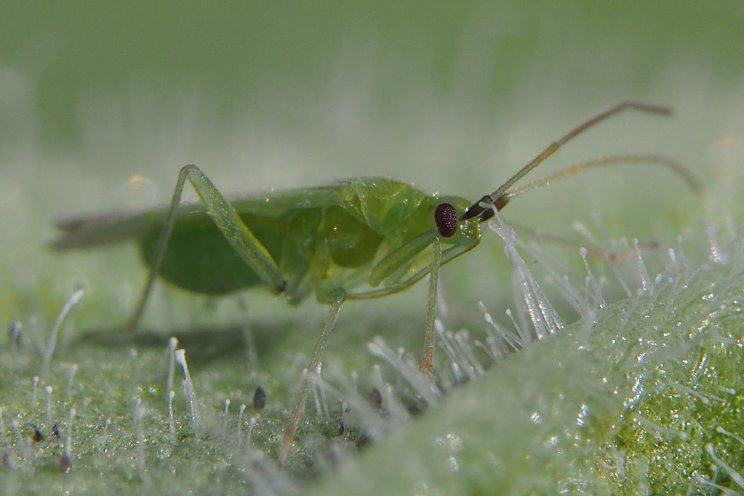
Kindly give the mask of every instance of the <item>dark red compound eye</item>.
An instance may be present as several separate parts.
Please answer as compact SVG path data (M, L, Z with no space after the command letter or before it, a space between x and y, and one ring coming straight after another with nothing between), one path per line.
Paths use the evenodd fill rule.
M434 215L436 225L441 235L446 238L453 236L457 232L458 226L458 220L455 208L453 205L446 203L441 203L436 207Z

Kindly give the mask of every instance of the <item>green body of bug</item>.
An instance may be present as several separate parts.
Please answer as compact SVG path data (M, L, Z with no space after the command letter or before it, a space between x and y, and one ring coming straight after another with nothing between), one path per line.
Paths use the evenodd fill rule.
M662 156L638 154L617 156L579 163L517 189L514 185L576 135L627 108L662 115L669 114L668 108L634 102L623 102L589 119L546 148L497 189L471 205L460 197L429 197L411 186L387 179L353 179L330 186L291 191L260 198L228 202L198 167L191 165L181 168L169 208L137 214L94 217L59 224L64 234L53 244L60 249L98 245L136 238L151 270L130 323L130 331L137 328L157 275L185 289L206 294L222 294L260 284L296 303L311 293L330 309L306 371L317 373L323 351L343 301L378 297L401 291L429 274L429 281L422 371L428 375L432 365L437 281L440 266L476 247L480 240L480 223L491 217L517 195L593 168L631 162L642 162L665 166L686 181L694 191L700 188L695 178L684 167ZM304 376L286 429L279 457L280 465L286 460L302 411L309 383L308 376ZM199 196L201 205L179 207L185 181L189 181Z
M439 204L450 203L462 214L470 203L464 199L455 197L437 198L427 195L407 184L381 178L356 178L330 186L311 188L231 202L240 218L270 254L286 281L282 291L291 303L297 303L313 292L320 303L332 303L336 290L343 289L348 299L380 296L402 290L428 274L432 256L426 248L438 234L434 213ZM261 278L249 265L245 264L204 210L198 205L180 207L163 259L157 271L161 278L192 292L219 295L263 284ZM154 257L166 211L156 211L126 216L109 216L60 224L65 234L54 245L59 248L94 246L132 238L138 241L143 258L150 266ZM454 235L443 239L442 264L477 246L481 237L478 222L464 222ZM410 253L391 264L383 264L398 248L410 246Z

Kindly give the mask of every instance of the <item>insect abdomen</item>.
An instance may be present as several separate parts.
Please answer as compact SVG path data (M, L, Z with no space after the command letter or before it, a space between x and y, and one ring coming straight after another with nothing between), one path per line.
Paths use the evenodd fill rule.
M230 245L212 221L207 216L200 216L196 219L177 222L170 239L158 275L165 280L190 291L206 294L225 294L263 283L254 271L250 269ZM281 250L285 232L278 225L282 220L272 219L264 225L260 218L249 218L251 229L275 258ZM143 259L149 265L160 233L160 229L154 229L150 234L141 238L139 244Z

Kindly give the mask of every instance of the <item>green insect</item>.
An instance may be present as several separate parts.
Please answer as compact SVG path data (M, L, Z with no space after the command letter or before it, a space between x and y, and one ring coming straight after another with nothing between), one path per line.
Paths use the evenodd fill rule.
M429 279L422 371L429 375L432 365L438 272L441 266L477 247L481 239L480 224L502 209L514 196L591 168L629 162L642 162L666 166L685 180L692 189L698 189L697 181L687 170L667 158L655 155L623 155L579 163L526 186L512 189L514 184L578 134L626 108L658 114L669 114L668 108L634 102L623 102L584 122L544 150L496 190L473 203L456 196L431 197L406 184L383 178L354 178L334 185L293 190L264 197L228 202L197 165L188 165L181 168L169 208L133 214L111 215L73 220L59 224L62 234L53 244L58 249L87 247L135 239L149 268L149 274L128 328L136 331L157 276L192 292L217 295L260 285L296 304L311 293L330 309L302 381L285 431L278 463L286 461L304 407L310 374L319 370L323 351L344 301L375 298L402 291L428 275ZM187 179L195 189L202 204L180 207L181 194Z

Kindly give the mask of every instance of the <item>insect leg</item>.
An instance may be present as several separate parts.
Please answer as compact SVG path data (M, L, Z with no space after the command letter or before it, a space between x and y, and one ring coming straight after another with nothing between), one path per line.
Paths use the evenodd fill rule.
M136 309L129 324L128 330L133 333L139 324L168 244L174 225L184 186L187 179L193 186L210 217L236 252L243 260L261 279L269 288L278 293L284 292L286 282L276 263L263 245L243 222L235 210L203 172L194 164L181 167L164 225L157 243L150 266L150 270Z
M428 265L417 272L396 283L361 292L353 293L348 293L346 297L349 300L362 300L376 298L400 292L410 287L430 273L431 267ZM467 245L456 246L450 247L442 251L440 266L474 249L478 245L478 241ZM387 264L389 259L392 257L398 258L398 253L394 252L372 269L372 275L383 263ZM429 244L433 243L436 238L436 231L432 230L432 236L429 241ZM425 246L414 252L414 254L425 248ZM400 268L400 263L394 267L395 269ZM368 284L372 280L371 275ZM417 242L415 239L411 242Z
M435 228L423 233L404 244L385 257L372 268L368 280L369 285L374 287L378 285L429 245L437 238L438 234Z
M441 264L441 244L439 238L436 238L432 244L433 257L431 265L429 280L429 290L427 300L427 306L426 325L424 339L423 356L420 366L421 370L426 376L430 376L431 370L433 363L433 357L435 337L435 328L434 323L436 316L436 312L438 281L438 275Z
M312 374L317 374L321 362L323 353L329 336L334 327L340 308L346 297L344 292L339 291L335 300L331 303L328 314L325 321L308 366L303 372L300 388L297 394L296 401L284 431L283 439L278 460L279 467L284 465L294 438L298 424L305 406L305 401Z

